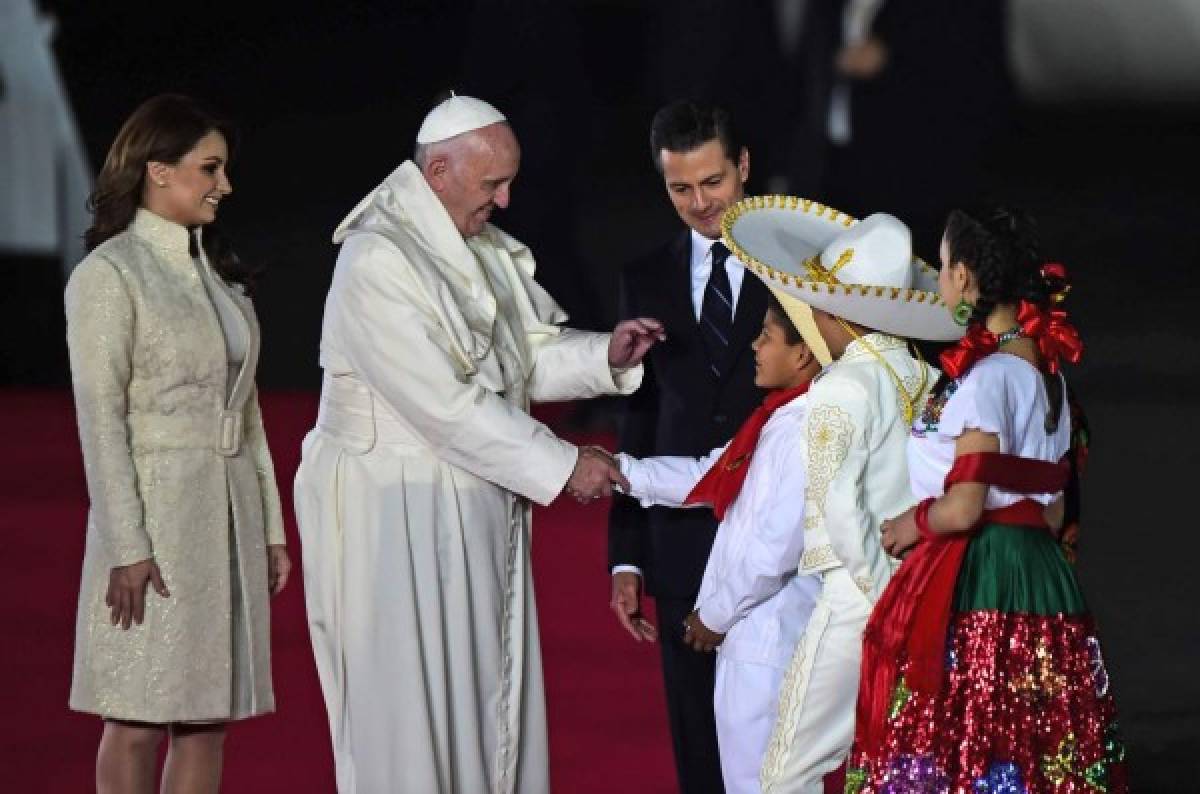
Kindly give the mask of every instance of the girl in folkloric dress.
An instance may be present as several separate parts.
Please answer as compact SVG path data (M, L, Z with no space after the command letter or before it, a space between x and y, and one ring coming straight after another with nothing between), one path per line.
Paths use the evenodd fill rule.
M202 234L228 193L229 136L224 124L185 96L164 95L148 100L126 120L110 150L92 196L94 223L86 234L90 253L75 269L66 288L66 308L73 389L91 506L78 610L71 708L104 718L97 761L97 791L145 794L156 790L158 746L170 737L161 790L171 792L217 792L220 783L225 723L275 710L270 668L269 595L281 591L289 571L280 504L253 380L259 353L258 324L246 290L248 274L237 258Z
M940 293L968 329L965 339L942 356L944 375L913 428L909 446L910 477L919 505L882 525L884 546L895 555L915 545L875 608L865 636L855 744L849 764L846 792L1124 792L1127 784L1115 706L1096 631L1072 570L1053 533L1062 522L1062 491L1069 475L1070 415L1060 363L1077 361L1083 348L1059 304L1066 291L1065 272L1059 265L1041 265L1028 219L1003 209L972 216L958 211L950 216L941 248Z

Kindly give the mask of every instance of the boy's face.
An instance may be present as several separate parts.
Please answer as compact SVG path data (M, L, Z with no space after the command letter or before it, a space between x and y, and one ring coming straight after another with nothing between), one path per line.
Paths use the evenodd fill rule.
M761 332L752 345L755 354L756 368L755 384L762 389L789 389L799 387L811 377L809 364L814 360L808 347L801 341L794 344L788 344L785 328L772 310L768 309L765 315Z

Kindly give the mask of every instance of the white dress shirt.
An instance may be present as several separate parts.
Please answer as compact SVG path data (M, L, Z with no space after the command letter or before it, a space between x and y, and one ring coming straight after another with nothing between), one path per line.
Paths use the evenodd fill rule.
M690 267L692 304L697 323L700 319L704 295L712 268L712 247L717 240L710 239L700 234L693 229L690 233L691 242ZM732 311L735 318L741 286L745 272L745 268L732 252L725 260L725 267L730 283L733 303Z
M802 396L779 408L765 425L755 449L741 490L720 524L704 574L696 605L701 621L711 630L728 635L721 647L722 658L785 668L806 625L820 587L817 577L796 574L804 549L804 497L806 481L806 452L801 431L808 401ZM654 505L678 507L723 451L721 447L703 458L675 457L636 458L618 454L621 470L630 482L630 494L647 507Z

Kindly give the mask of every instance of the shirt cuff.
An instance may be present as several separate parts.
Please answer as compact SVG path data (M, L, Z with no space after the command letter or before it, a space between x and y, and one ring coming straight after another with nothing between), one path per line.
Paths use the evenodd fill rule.
M631 367L620 369L610 367L610 376L617 394L627 396L635 392L640 387L644 373L643 364L639 363Z
M617 453L615 456L621 473L629 483L628 491L617 489L625 495L636 499L643 508L648 508L656 505L655 496L651 488L653 483L650 477L646 476L646 468L640 460L624 453Z
M620 564L612 566L611 574L615 576L616 574L625 572L637 574L640 578L643 574L642 570L637 566L628 564Z

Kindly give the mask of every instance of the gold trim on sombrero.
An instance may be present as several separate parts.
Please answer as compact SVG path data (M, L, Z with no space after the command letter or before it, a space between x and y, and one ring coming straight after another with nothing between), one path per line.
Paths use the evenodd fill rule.
M918 289L849 284L838 281L835 273L851 261L853 249L847 249L831 269L826 269L820 264L819 255L808 258L801 263L809 275L809 279L781 272L754 257L733 237L732 230L737 220L754 209L774 208L797 211L822 218L849 228L858 222L856 218L816 201L791 196L767 195L747 197L727 209L721 221L722 236L728 248L742 262L761 276L784 285L799 288L807 286L814 292L820 292L819 284L823 284L831 295L836 293L836 285L845 288L845 295L853 294L852 288L857 288L864 297L874 290L875 297L884 297L886 289L890 300L899 300L902 295L905 302L928 302L932 305L947 306L938 294ZM937 271L919 257L914 256L913 261L924 271L936 277Z

